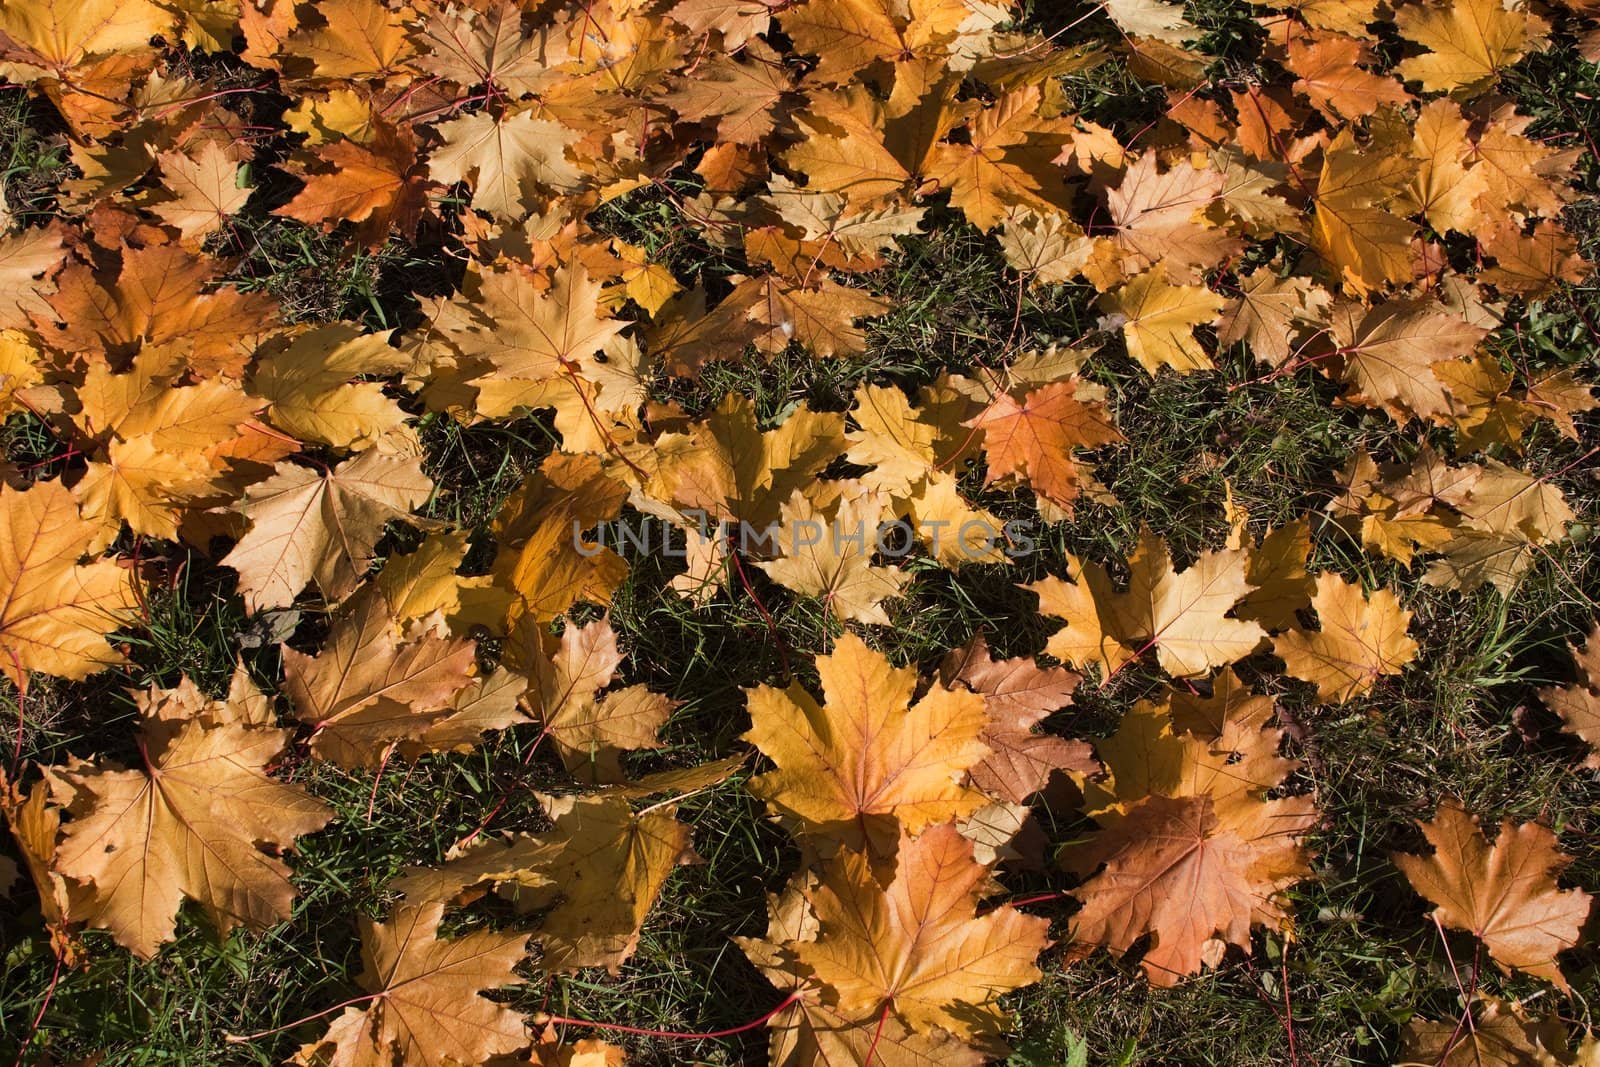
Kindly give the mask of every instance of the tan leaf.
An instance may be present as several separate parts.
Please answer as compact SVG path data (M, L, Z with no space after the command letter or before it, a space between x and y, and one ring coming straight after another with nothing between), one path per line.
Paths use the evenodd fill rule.
M151 209L156 215L179 230L180 238L187 244L198 248L197 240L221 228L229 216L237 213L251 196L251 188L238 185L238 166L216 142L207 141L194 158L179 152L162 153L157 157L162 169L163 184L172 197L154 205Z
M1291 40L1285 65L1298 77L1294 85L1295 91L1306 95L1316 107L1331 119L1348 121L1368 117L1385 105L1403 105L1411 99L1400 84L1391 77L1371 73L1356 64L1375 61L1361 41L1340 34L1322 32Z
M317 10L321 26L313 29L301 27L287 43L290 54L311 61L316 76L329 79L380 79L399 70L402 61L414 54L414 50L396 13L379 0L327 0Z
M369 146L341 140L320 146L316 154L320 169L304 176L304 187L287 203L274 210L273 214L331 230L344 221L357 222L356 236L372 249L384 244L393 228L411 238L427 208L426 181L416 175L416 148L409 133L398 134L382 127Z
M1352 387L1345 397L1348 401L1382 409L1399 423L1418 415L1427 418L1446 415L1452 409L1443 384L1432 372L1433 363L1468 355L1488 332L1447 313L1439 304L1397 300L1367 310L1353 304L1341 304L1334 309L1333 336L1340 348L1344 379Z
M57 792L72 817L56 852L56 870L87 888L82 901L74 900L73 918L111 931L116 940L144 959L174 937L179 906L185 898L199 902L223 935L241 922L257 930L288 918L294 894L287 865L260 850L262 845L288 849L296 837L322 828L334 813L299 787L273 781L264 770L287 746L291 731L253 725L229 704L217 704L209 714L166 721L163 704L175 697L154 693L141 729L146 766L138 771L85 766L56 770Z
M273 476L249 488L239 510L250 521L250 529L221 562L237 571L248 611L285 606L313 579L327 599L337 601L350 593L373 560L373 551L388 520L402 518L429 498L434 483L423 473L420 459L392 457L371 449L324 472L286 462L278 464Z
M225 265L173 244L124 249L115 279L100 277L80 263L65 268L58 278L60 289L48 299L63 328L41 331L47 346L66 352L103 352L117 362L158 346L182 346L183 369L201 378L223 373L237 378L251 352L253 337L275 324L276 302L261 294L244 294L229 286L206 293Z
M375 995L365 1007L349 1007L333 1020L323 1038L301 1047L293 1062L309 1067L433 1067L447 1063L480 1063L499 1054L514 1052L529 1043L522 1015L479 994L486 991L525 983L512 969L525 955L526 932L479 931L443 940L437 935L444 910L443 904L400 905L388 924L362 919L362 987Z
M901 597L911 578L897 566L878 566L871 562L879 540L879 524L887 502L877 493L860 491L860 486L841 489L844 495L831 514L819 508L799 489L783 507L776 537L782 552L776 560L756 564L774 580L792 591L821 599L827 611L841 620L887 625L891 622L881 603L887 599Z
M1317 186L1312 233L1313 245L1347 288L1360 297L1379 289L1388 283L1409 281L1412 273L1410 242L1417 229L1414 223L1386 209L1414 177L1416 163L1406 155L1395 152L1368 154L1358 149L1348 126L1326 147Z
M1058 210L1060 174L1052 162L1071 141L1073 127L1063 119L1046 119L1040 115L1040 90L1032 85L1001 96L994 105L980 112L968 122L969 144L942 145L935 149L928 175L951 193L951 202L978 228L987 232L1002 223L1012 207L1023 206L1047 211Z
M581 135L553 121L535 117L531 111L521 111L498 120L487 112L477 112L433 127L444 143L429 155L429 175L447 185L467 180L472 190L471 206L499 218L519 220L541 206L547 196L575 192L583 183L583 173L566 157L566 149L581 139Z
M389 605L375 585L368 585L347 603L319 654L313 657L286 647L282 651L285 672L284 687L298 717L316 728L310 745L313 755L347 768L379 767L393 742L417 739L451 712L451 698L471 683L476 651L471 641L440 638L428 633L404 639L397 634Z
M553 69L570 59L566 41L556 27L541 27L530 34L524 34L522 10L512 2L492 4L481 12L469 7L432 8L415 37L428 51L414 60L418 67L466 88L491 84L518 95L537 92L561 76Z
M1023 803L1048 785L1055 771L1087 775L1100 769L1087 744L1034 730L1051 713L1071 703L1071 696L1082 676L1063 668L1041 669L1031 656L995 661L981 633L965 645L948 653L940 664L940 680L949 689L961 684L984 697L989 720L978 739L990 749L990 754L968 771L973 785L991 795L1008 803Z
M1433 821L1420 824L1435 853L1428 857L1397 853L1393 858L1417 892L1437 906L1432 915L1441 924L1470 932L1481 940L1493 959L1506 971L1514 968L1548 980L1564 991L1569 987L1555 958L1562 950L1575 946L1593 898L1581 890L1560 890L1555 878L1572 860L1556 848L1556 836L1542 824L1505 821L1491 846L1476 819L1454 801L1441 803Z
M1228 303L1218 324L1218 343L1224 347L1243 342L1247 343L1257 358L1274 366L1281 366L1289 360L1296 342L1325 328L1331 295L1308 278L1297 276L1282 278L1269 267L1261 267L1240 279L1238 295Z
M1206 221L1205 213L1223 191L1224 178L1218 171L1199 168L1186 161L1158 174L1155 152L1146 152L1128 167L1118 186L1107 193L1107 202L1117 229L1116 240L1140 259L1142 268L1160 265L1171 283L1198 284L1202 273L1242 250L1243 244L1238 238Z
M526 622L514 629L506 649L506 666L530 679L526 700L531 713L553 740L569 770L593 781L615 782L623 779L618 761L620 751L659 747L656 735L678 702L638 684L608 692L624 659L609 621L601 619L580 627L569 623L558 640L543 627Z
M1467 1011L1471 1014L1441 1021L1414 1019L1404 1028L1404 1048L1396 1067L1550 1067L1562 1063L1593 1064L1592 1059L1569 1060L1565 1055L1558 1059L1553 1052L1565 1050L1565 1026L1555 1019L1531 1020L1518 1004L1479 993Z
M1583 647L1572 646L1571 650L1578 677L1576 682L1564 687L1545 687L1538 691L1539 699L1562 718L1564 730L1577 736L1588 744L1591 750L1587 765L1600 767L1600 625L1596 625Z

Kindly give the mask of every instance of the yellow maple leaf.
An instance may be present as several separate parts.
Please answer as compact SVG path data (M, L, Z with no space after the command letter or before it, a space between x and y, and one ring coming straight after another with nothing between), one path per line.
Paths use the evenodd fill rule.
M816 659L825 700L820 705L798 682L785 690L762 685L747 694L753 728L744 736L774 762L778 768L749 782L752 792L795 823L805 835L858 848L870 845L882 852L891 849L901 826L913 832L942 820L971 814L987 801L982 794L960 783L960 774L983 759L989 751L978 739L986 724L985 700L975 693L935 687L913 704L918 673L912 668L896 668L852 633L843 635L832 654Z
M1344 702L1370 690L1379 676L1397 674L1417 653L1417 645L1405 634L1412 614L1402 610L1393 592L1382 588L1365 597L1359 584L1346 583L1332 573L1319 574L1312 602L1321 625L1318 631L1293 630L1274 638L1273 652L1285 661L1289 675L1315 683L1320 700Z
M1213 364L1193 331L1195 327L1214 322L1223 308L1224 298L1202 286L1176 285L1167 282L1160 270L1150 270L1100 297L1098 305L1122 331L1129 354L1153 375L1166 365L1182 373L1212 368Z
M0 672L25 689L30 670L78 680L126 660L106 641L105 635L133 618L139 602L134 575L108 559L79 564L86 546L99 537L101 526L83 519L73 495L57 482L46 482L23 491L0 485L0 589L4 593L0 616Z
M884 517L886 500L878 494L860 491L860 486L840 485L843 496L834 509L820 509L800 489L782 506L776 536L781 553L775 560L757 565L781 585L796 592L821 599L826 610L840 620L886 625L891 623L881 604L886 599L900 597L911 578L895 566L875 566L871 561L878 542L879 524Z
M1399 75L1408 80L1419 80L1425 90L1473 93L1490 88L1500 73L1542 42L1549 27L1545 21L1522 10L1509 8L1498 0L1452 0L1448 3L1413 3L1396 8L1395 20L1401 36L1427 49L1426 54L1403 59L1398 66Z
M832 995L841 1016L874 1022L887 1013L913 1031L925 1033L937 1027L967 1040L1001 1031L1007 1023L996 1002L1004 993L1039 980L1035 959L1047 946L1048 919L1024 915L1008 905L976 914L989 869L973 860L973 846L950 824L933 826L917 836L899 835L892 878L877 873L866 854L845 852L824 868L818 886L804 891L820 926L814 940L797 942L791 947L796 957Z

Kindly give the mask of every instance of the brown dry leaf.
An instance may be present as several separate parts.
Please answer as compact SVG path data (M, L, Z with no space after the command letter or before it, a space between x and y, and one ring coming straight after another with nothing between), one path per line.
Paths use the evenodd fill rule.
M730 51L737 50L756 36L765 33L770 27L772 10L780 5L780 0L680 0L668 10L669 17L684 26L692 35L699 36L715 32L719 33L724 47Z
M1218 674L1212 681L1212 693L1208 696L1179 689L1172 692L1169 711L1174 731L1211 741L1216 741L1263 729L1273 717L1275 706L1272 696L1254 694L1231 668Z
M301 1047L293 1062L304 1067L432 1067L448 1063L481 1063L493 1056L517 1051L529 1043L522 1015L479 995L483 992L526 982L512 970L525 955L526 932L479 931L443 940L437 935L445 907L438 903L399 906L388 924L362 919L362 987L375 995L364 1007L349 1007L331 1022L324 1037Z
M1124 441L1107 408L1096 399L1079 399L1076 377L1029 391L1020 403L1009 394L1000 392L985 410L961 424L982 432L981 444L988 461L986 487L1005 477L1022 480L1042 496L1069 512L1080 492L1078 468L1073 459L1074 449L1089 449Z
M857 85L834 92L813 94L807 108L792 118L803 139L783 154L782 162L808 177L807 189L840 194L858 204L879 203L909 189L933 169L935 151L944 152L950 147L937 145L946 132L960 121L966 108L955 101L954 80L932 87L919 103L904 113L890 114L886 104L875 98L865 86Z
M1573 1060L1566 1056L1565 1026L1552 1017L1534 1021L1519 1005L1479 992L1463 1016L1446 1020L1412 1019L1403 1031L1404 1047L1395 1067L1551 1067L1571 1063L1593 1065L1593 1058Z
M0 808L26 870L36 890L42 922L49 932L51 945L57 957L70 967L82 959L83 945L69 928L73 888L55 869L55 858L60 836L61 809L50 803L50 786L46 780L38 780L26 794L0 771ZM0 889L7 888L6 879L0 876Z
M230 497L226 467L247 433L252 433L261 402L245 394L236 381L224 378L203 379L189 386L176 383L182 367L167 368L167 354L148 349L140 352L127 373L113 374L107 363L92 363L84 373L82 384L62 390L76 409L70 416L92 460L73 490L87 519L103 522L106 530L88 546L98 550L115 537L123 520L138 535L174 540L186 511L200 503Z
M1433 821L1420 824L1435 853L1428 857L1397 853L1393 859L1420 895L1437 905L1432 917L1443 925L1470 932L1481 941L1503 970L1516 969L1549 980L1565 992L1569 987L1556 959L1561 951L1576 945L1593 898L1580 889L1560 890L1555 879L1572 859L1556 848L1556 836L1540 823L1503 821L1493 845L1488 842L1477 820L1453 800L1441 803Z
M706 417L659 436L652 450L636 459L650 474L643 491L653 500L667 504L684 516L702 515L714 526L718 519L737 518L760 530L774 524L795 490L813 486L817 474L846 449L843 416L813 411L803 405L771 430L760 430L753 401L731 391Z
M779 558L757 564L772 580L801 595L819 598L829 614L841 620L888 626L892 622L882 606L885 599L900 598L912 578L894 565L881 566L871 563L879 537L879 523L885 516L886 500L879 492L865 491L857 482L839 484L840 499L831 511L820 509L799 489L781 509L776 535Z
M1292 630L1273 639L1273 653L1285 661L1288 675L1315 683L1319 700L1342 703L1369 691L1381 675L1397 675L1416 655L1419 646L1406 634L1412 614L1401 609L1396 595L1388 589L1377 589L1369 596L1363 594L1360 584L1346 583L1335 574L1326 572L1318 576L1312 601L1321 627L1316 631Z
M1259 728L1272 711L1229 682L1218 681L1215 707L1182 709L1185 723L1204 727L1200 734L1181 733L1163 708L1141 701L1122 721L1116 734L1095 744L1107 772L1105 780L1091 780L1084 785L1086 811L1106 829L1087 843L1064 851L1062 862L1080 875L1091 875L1102 862L1107 868L1076 892L1086 903L1075 937L1126 953L1145 932L1155 936L1143 964L1152 983L1169 986L1206 963L1214 965L1228 942L1248 949L1249 927L1257 923L1284 930L1290 920L1282 891L1309 872L1308 858L1298 840L1318 819L1310 797L1266 798L1298 764L1276 755L1283 731ZM1167 879L1192 880L1204 890L1176 889Z
M994 105L968 120L968 144L944 144L935 149L927 175L950 193L950 202L981 230L990 231L1003 222L1012 207L1029 207L1047 212L1060 211L1066 199L1060 187L1062 175L1052 162L1072 140L1073 128L1065 119L1044 119L1039 113L1041 97L1039 88L1030 85L1001 96Z
M469 752L483 742L483 734L531 721L520 705L528 684L525 678L504 669L474 679L452 696L444 712L414 741L402 741L397 750L403 757L411 759L425 752Z
M1184 161L1159 174L1155 152L1147 152L1128 166L1118 186L1107 193L1107 203L1117 230L1115 239L1138 259L1138 270L1160 265L1171 283L1199 284L1202 274L1243 249L1242 240L1209 222L1205 214L1222 192L1224 181L1222 173Z
M656 733L679 703L640 684L609 691L624 658L609 620L601 619L580 627L569 622L559 639L527 619L513 630L505 651L507 667L530 679L525 701L533 718L540 722L559 752L569 771L590 781L615 782L623 780L618 760L621 752L658 747Z
M775 274L746 279L727 299L747 307L747 318L768 328L752 338L757 349L769 355L780 353L794 340L823 358L860 355L867 351L867 335L856 321L881 315L889 310L890 303L863 290L842 285L825 275L813 278L810 284L802 285Z
M1249 950L1252 915L1261 908L1266 893L1258 869L1271 860L1235 833L1219 825L1211 797L1203 795L1172 798L1154 794L1135 803L1123 818L1078 852L1078 862L1086 869L1105 866L1074 892L1085 904L1073 917L1072 935L1081 945L1102 945L1121 956L1147 936L1151 939L1139 962L1153 986L1170 986L1201 969L1215 939Z
M1309 519L1301 519L1266 532L1258 545L1248 550L1249 561L1245 579L1255 587L1234 610L1238 618L1254 621L1271 631L1289 628L1296 622L1295 613L1308 606L1316 583L1306 570L1312 547Z
M1564 730L1577 736L1590 746L1591 752L1585 765L1593 767L1600 766L1600 625L1596 625L1583 647L1570 647L1579 680L1565 687L1545 687L1538 691L1539 699L1562 718Z
M1077 775L1092 774L1100 769L1088 744L1033 730L1052 713L1069 704L1082 676L1064 668L1041 669L1032 657L994 660L984 637L980 633L965 645L948 653L939 666L940 681L949 689L961 685L984 697L989 719L978 740L990 749L990 754L968 770L973 786L1008 803L1024 803L1047 786L1054 772L1062 771Z
M0 613L0 672L25 692L31 670L77 680L125 661L125 656L106 641L106 634L133 620L139 600L135 575L107 558L79 564L86 547L100 537L100 525L83 520L72 494L57 482L45 482L22 491L0 484L0 590L5 595Z
M217 143L207 141L194 157L178 152L161 153L157 158L162 170L163 184L170 196L152 205L151 212L179 231L180 239L186 246L197 249L203 238L221 228L229 216L237 213L249 199L252 189L238 185L239 166Z
M1403 106L1412 98L1394 78L1368 72L1357 64L1374 62L1374 57L1362 42L1342 34L1323 32L1289 41L1286 67L1298 76L1293 89L1310 99L1314 106L1335 122L1361 119L1371 115L1383 106Z
M1483 171L1470 165L1474 147L1470 139L1470 124L1459 105L1447 99L1433 100L1421 108L1414 129L1412 151L1419 161L1419 172L1405 196L1437 231L1454 230L1464 233L1474 233L1483 214L1478 202L1489 192Z
M472 682L476 649L471 641L438 637L429 632L403 637L397 633L391 608L375 584L367 585L345 605L316 657L283 647L284 688L298 717L315 728L309 747L313 755L347 768L379 767L395 742L420 739L431 727L453 713L452 699Z
M566 40L557 26L543 26L529 33L524 30L521 8L508 0L486 4L481 11L468 7L431 8L413 39L427 50L413 61L419 68L466 88L493 85L517 96L538 92L561 76L555 69L570 59Z
M798 996L771 1019L770 1061L774 1067L820 1067L843 1064L853 1067L869 1067L868 1058L882 1067L980 1067L986 1058L950 1033L938 1029L921 1034L892 1017L852 1019L824 1001L824 991L796 985L799 966L794 950L797 943L815 941L820 928L804 890L815 891L815 880L803 875L793 879L781 895L768 895L767 907L769 922L765 938L733 938L736 943L773 985L781 989L793 987Z
M1267 799L1269 791L1278 788L1299 763L1278 755L1283 730L1263 727L1242 709L1236 720L1215 734L1208 723L1200 733L1183 732L1166 706L1140 701L1125 715L1115 734L1094 743L1107 775L1102 779L1092 779L1084 784L1085 811L1105 827L1115 825L1133 805L1147 796L1210 797L1219 824L1253 846L1282 848L1284 886L1306 872L1304 855L1296 851L1296 837L1315 823L1315 810L1307 796ZM1185 722L1193 722L1194 715L1186 711Z
M711 59L695 67L693 76L660 100L677 111L679 120L715 126L711 135L718 144L756 145L770 137L788 111L785 98L795 87L779 55L758 41L744 48L745 63L728 56L713 55Z
M899 387L862 383L855 391L855 405L850 414L857 428L845 433L849 446L846 456L852 463L874 468L862 477L863 484L899 497L911 494L919 483L939 472L957 469L963 461L976 453L977 436L962 421L975 404L945 376L918 391L916 406Z
M1461 524L1443 546L1444 557L1432 563L1423 580L1432 585L1470 590L1488 582L1508 596L1522 575L1540 559L1539 546L1559 541L1576 516L1560 488L1547 478L1538 478L1489 458L1482 467L1470 467L1472 475L1447 501L1462 515Z
M250 528L221 563L239 572L239 585L249 611L286 606L314 579L325 598L336 602L349 594L367 570L386 521L403 518L427 500L435 486L423 472L420 459L384 455L374 448L323 472L288 462L279 463L271 477L249 488L237 510L250 522Z
M920 57L943 58L963 22L970 16L971 10L958 0L924 0L914 9L881 0L809 0L779 15L782 29L794 39L798 51L819 56L818 77L833 83L849 80L849 76L880 62L908 63Z
M221 374L237 378L250 355L252 338L275 325L276 303L262 294L244 294L231 287L205 292L225 267L221 262L192 254L178 244L123 249L116 278L101 277L84 265L74 263L56 278L60 289L48 299L59 325L41 323L40 335L47 346L66 353L102 353L118 365L143 349L161 348L182 359L186 369L198 378Z
M569 1043L563 1043L554 1025L547 1025L532 1049L530 1063L534 1067L624 1067L627 1058L623 1049L596 1038L587 1038Z
M483 371L466 383L478 389L477 413L489 417L507 416L519 406L549 407L548 393L539 387L546 382L580 373L594 365L594 358L628 323L601 316L602 287L580 262L556 269L547 286L538 285L528 273L516 269L486 273L479 278L476 292L459 294L446 307L450 314L434 322L442 339Z
M1401 424L1416 416L1442 420L1452 409L1443 382L1432 373L1434 363L1468 356L1489 331L1466 322L1434 302L1394 300L1368 310L1356 304L1341 304L1334 307L1332 336L1340 348L1343 378L1351 387L1344 398L1347 402L1380 408Z
M1241 277L1237 296L1228 303L1218 323L1218 344L1224 347L1245 341L1258 359L1276 367L1286 364L1299 343L1326 327L1332 295L1308 278L1300 276L1280 277L1277 271L1265 266Z
M427 181L417 175L416 148L410 133L381 127L368 146L342 140L321 146L315 154L321 169L304 176L304 187L286 204L274 210L273 214L331 230L344 221L357 222L356 238L372 249L384 244L393 228L409 238L415 236L416 228L427 209Z
M59 226L45 229L32 229L0 236L0 328L8 331L31 324L32 316L48 313L47 298L57 290L49 278L61 264L66 254L64 246L65 233Z
M995 1002L1001 995L1040 979L1035 957L1047 947L1048 920L1024 915L1007 905L976 915L990 872L973 859L973 846L949 824L933 825L914 838L901 831L891 878L879 875L864 854L846 851L825 867L816 887L803 889L818 922L816 938L792 945L796 960L824 986L822 1001L847 1019L876 1021L883 1013L917 1033L939 1028L967 1040L1004 1030L1007 1021Z
M913 704L918 675L914 668L893 668L885 657L847 631L830 654L816 659L824 696L821 705L797 682L784 691L763 685L746 693L753 727L744 737L773 761L777 769L750 780L749 789L809 837L887 854L902 828L914 832L938 822L971 814L985 803L985 796L961 783L962 775L989 754L980 738L987 721L984 699L974 693L934 687Z
M110 931L117 941L144 959L153 956L161 944L174 938L179 905L186 897L200 903L222 935L241 923L258 930L288 918L295 893L286 865L260 848L289 849L296 837L322 829L334 812L299 787L273 781L265 770L287 746L292 732L259 724L262 697L236 685L234 696L196 708L191 689L151 690L145 698L140 747L147 765L139 770L81 764L52 770L55 795L71 817L56 851L55 870L83 887L74 895L71 918Z
M690 828L676 818L677 804L659 805L635 815L623 798L563 797L552 802L553 836L564 843L545 869L552 878L552 887L530 889L521 900L525 907L542 908L560 893L564 899L544 917L539 938L544 950L541 965L548 972L602 966L614 972L634 953L644 922L672 871L679 866L699 861L692 848Z
M438 869L412 870L390 886L413 900L446 901L472 886L490 881L524 913L554 906L541 922L542 967L550 972L600 966L616 971L636 947L645 918L674 867L695 861L689 828L675 818L676 804L657 805L635 815L623 795L554 798L549 805L554 828L538 835L517 835L505 841L488 840L469 847Z

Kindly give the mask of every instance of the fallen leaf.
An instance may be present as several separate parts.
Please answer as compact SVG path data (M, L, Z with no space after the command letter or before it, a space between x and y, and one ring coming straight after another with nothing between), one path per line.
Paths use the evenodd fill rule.
M1556 836L1540 823L1503 821L1493 845L1488 842L1476 819L1454 801L1442 802L1432 822L1421 823L1424 835L1435 850L1432 856L1397 854L1392 858L1419 894L1437 906L1432 917L1443 925L1473 933L1503 970L1516 969L1550 981L1565 992L1569 986L1555 958L1561 951L1577 944L1581 928L1590 911L1591 897L1581 890L1559 890L1555 879L1572 860L1556 848Z

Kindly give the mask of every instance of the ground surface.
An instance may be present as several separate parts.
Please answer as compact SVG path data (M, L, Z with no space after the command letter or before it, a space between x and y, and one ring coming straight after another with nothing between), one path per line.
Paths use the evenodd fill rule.
M1305 762L1290 787L1314 792L1325 820L1311 838L1316 875L1294 888L1295 940L1258 935L1256 954L1163 991L1103 953L1068 966L1047 955L1045 981L1014 996L1016 1065L1069 1063L1086 1046L1090 1063L1279 1065L1389 1062L1406 1019L1457 1013L1460 989L1443 944L1388 856L1420 844L1414 821L1449 792L1486 817L1544 820L1577 858L1570 882L1600 888L1600 782L1532 693L1568 678L1567 646L1600 614L1595 418L1583 417L1580 442L1538 425L1521 465L1561 486L1578 520L1507 599L1489 586L1466 595L1424 587L1420 569L1375 561L1333 537L1318 539L1316 564L1367 576L1400 592L1422 651L1402 677L1347 705L1316 705L1302 687L1279 686L1290 755ZM0 920L0 1046L16 1047L50 994L29 1057L45 1049L60 1061L104 1050L107 1064L238 1064L281 1060L309 1030L237 1046L225 1036L272 1029L353 995L360 965L356 915L382 913L385 881L420 853L439 856L503 799L499 822L516 825L548 765L522 760L536 730L498 735L472 755L434 757L375 776L306 763L292 774L339 812L330 827L299 842L295 919L261 935L237 934L221 942L194 916L154 961L103 950L52 983L53 959L25 905ZM1093 364L1130 444L1107 450L1097 471L1118 504L1084 506L1016 570L926 568L875 640L897 662L928 666L981 628L1006 655L1038 652L1047 630L1015 583L1060 571L1062 550L1104 562L1125 554L1148 523L1184 557L1223 541L1225 483L1255 517L1274 524L1321 508L1355 447L1382 454L1411 439L1380 413L1330 404L1336 388L1310 370L1262 381L1262 369L1239 351L1213 374L1153 378L1117 355ZM713 368L696 387L669 390L695 409L731 390L754 396L764 416L800 400L839 411L860 381L926 382L942 369L961 371L1004 350L1076 339L1095 326L1094 291L1085 284L1019 289L994 246L956 214L940 211L864 284L897 300L893 313L871 323L867 355L839 362L802 356ZM656 1029L703 1032L739 1025L772 1006L775 996L727 937L763 931L762 896L783 884L793 847L735 780L682 805L704 863L674 872L635 955L616 976L591 972L528 986L517 1006ZM775 592L760 605L736 593L701 611L663 591L669 562L640 561L615 597L610 617L629 654L629 676L682 701L650 766L686 765L739 750L744 687L782 679L784 655L802 660L827 648L828 626L813 604ZM133 668L83 685L39 683L29 695L21 732L23 757L44 762L124 747L134 709L123 688L190 677L215 692L257 624L245 616L226 572L197 559L149 597L147 625L127 634ZM365 253L252 205L225 237L240 286L270 292L307 320L353 318L379 328L416 322L416 294L447 291L456 270L436 234ZM450 491L437 517L478 525L551 447L535 417L465 429L438 415L422 421L431 474ZM1600 73L1568 45L1523 61L1502 83L1555 144L1600 137ZM54 186L69 173L52 114L22 92L0 91L0 157L9 205L25 217L50 213ZM1600 290L1588 282L1558 293L1497 335L1513 361L1594 365ZM643 190L605 209L602 224L689 273L704 250L682 241L668 202ZM760 1032L698 1043L616 1035L636 1064L763 1062ZM1052 722L1079 737L1106 734L1129 703L1160 684L1153 674L1129 669ZM1136 129L1161 100L1121 96L1113 67L1071 84L1085 111L1120 132ZM50 458L57 445L36 425L17 417L3 431L8 456L19 465ZM1587 999L1600 994L1600 955L1581 949L1566 967L1578 995L1562 1009L1587 1024ZM1568 214L1591 259L1600 258L1600 201L1580 201ZM1485 972L1483 983L1513 997L1537 992L1539 983ZM1196 19L1226 35L1242 15L1202 3ZM258 678L276 675L275 652L257 642L245 652ZM1018 895L1060 887L1058 874L1012 878ZM1064 931L1071 901L1030 906ZM1573 179L1594 191L1600 162L1586 153ZM0 727L17 729L16 698L7 690ZM1070 820L1047 828L1059 844L1083 830ZM1033 18L1047 29L1076 19L1040 10ZM785 651L770 638L768 609Z

